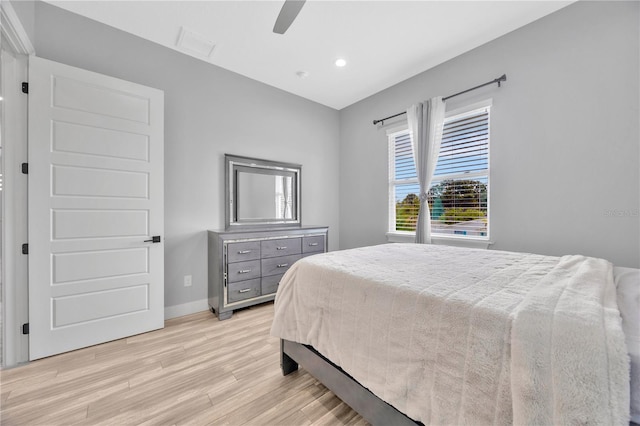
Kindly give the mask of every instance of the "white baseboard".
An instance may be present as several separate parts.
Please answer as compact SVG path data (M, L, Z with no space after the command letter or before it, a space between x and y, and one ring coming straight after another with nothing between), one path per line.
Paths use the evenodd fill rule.
M208 299L202 299L195 301L186 303L178 305L169 306L165 306L164 312L164 316L165 320L179 317L195 313L204 311L209 310Z

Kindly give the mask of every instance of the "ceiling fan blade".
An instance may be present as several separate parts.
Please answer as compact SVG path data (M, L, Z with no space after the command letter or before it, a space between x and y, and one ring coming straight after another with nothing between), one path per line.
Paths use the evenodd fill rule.
M276 20L273 30L274 33L280 34L284 34L295 19L303 6L306 0L286 0Z

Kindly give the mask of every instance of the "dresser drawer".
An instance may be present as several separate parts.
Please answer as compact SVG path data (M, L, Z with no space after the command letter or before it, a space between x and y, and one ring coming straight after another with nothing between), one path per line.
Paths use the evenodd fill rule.
M228 290L227 297L228 303L231 303L251 298L256 297L260 295L261 287L261 281L259 278L250 280L232 283L229 282L227 290Z
M227 257L229 263L233 263L241 261L260 259L261 253L260 241L253 241L247 242L231 243L227 245Z
M301 238L286 238L288 239L268 240L261 241L261 246L262 258L266 258L282 256L301 253Z
M260 260L253 260L249 261L233 263L228 265L228 274L227 278L228 282L232 282L243 281L251 279L260 277L261 273L261 265Z
M313 236L303 237L302 242L302 253L306 253L325 252L325 236L321 235Z
M301 256L299 253L295 255L285 256L274 258L262 259L262 277L273 275L284 274L295 261L299 260Z
M283 274L275 275L262 278L261 283L261 294L264 295L276 293L279 284Z
M234 311L273 299L285 274L294 263L303 257L316 255L325 251L328 243L327 227L308 227L289 227L278 229L265 229L257 226L255 230L247 228L230 229L225 231L208 231L208 304L221 321L231 318Z

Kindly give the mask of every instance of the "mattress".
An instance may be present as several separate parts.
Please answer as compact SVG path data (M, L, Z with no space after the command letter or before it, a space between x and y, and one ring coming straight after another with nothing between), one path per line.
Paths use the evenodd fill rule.
M312 346L376 395L413 419L428 424L598 423L627 425L629 418L629 364L616 297L611 264L603 260L579 256L555 257L518 253L411 244L389 244L317 255L297 261L282 279L277 293L272 335Z

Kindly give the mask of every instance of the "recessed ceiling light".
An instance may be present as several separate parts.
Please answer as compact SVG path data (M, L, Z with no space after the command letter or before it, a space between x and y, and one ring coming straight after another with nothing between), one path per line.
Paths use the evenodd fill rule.
M346 60L341 58L337 58L339 59L336 59L335 64L337 67L342 67L346 66Z

